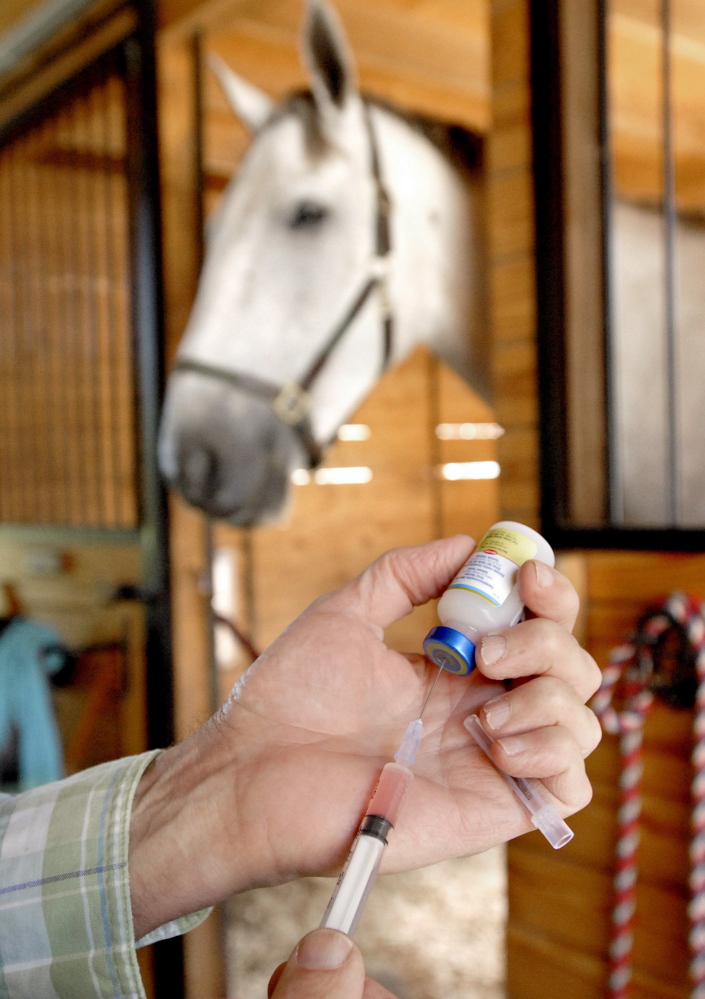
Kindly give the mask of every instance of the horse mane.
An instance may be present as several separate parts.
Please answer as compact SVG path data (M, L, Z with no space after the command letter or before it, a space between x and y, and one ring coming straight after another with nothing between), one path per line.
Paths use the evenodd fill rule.
M460 170L475 172L482 168L484 140L480 134L457 124L451 124L430 116L402 109L393 103L375 95L363 94L363 100L369 106L376 107L399 118L412 129L422 135ZM263 128L268 128L287 116L295 115L303 125L308 148L314 155L322 153L326 146L325 138L320 128L314 97L310 89L302 88L287 95L277 106Z

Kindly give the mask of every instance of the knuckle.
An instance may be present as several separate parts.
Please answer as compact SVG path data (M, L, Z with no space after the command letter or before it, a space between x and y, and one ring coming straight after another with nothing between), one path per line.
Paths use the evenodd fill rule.
M567 694L566 685L558 678L546 676L538 678L542 683L540 692L537 691L541 699L541 713L551 718L556 724L566 712L567 702Z
M602 671L592 656L586 650L582 650L585 658L586 680L586 684L588 692L588 696L591 697L595 694L601 685L602 681Z
M590 717L590 721L593 731L593 743L590 752L594 751L600 743L602 739L603 733L602 725L592 709L586 708Z
M579 810L584 808L592 802L593 794L593 790L592 785L586 774L584 774L576 798L576 808Z
M540 645L543 651L551 651L559 645L559 634L560 628L556 623L546 618L536 618L530 622L532 635L532 644Z

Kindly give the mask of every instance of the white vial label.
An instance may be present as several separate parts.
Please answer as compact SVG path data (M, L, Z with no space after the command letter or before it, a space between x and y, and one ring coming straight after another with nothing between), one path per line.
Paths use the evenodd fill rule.
M515 582L517 569L526 561L536 556L537 546L535 542L519 532L506 528L493 528L483 538L471 558L455 577L449 589L464 589L476 594L495 606L501 606L510 594Z

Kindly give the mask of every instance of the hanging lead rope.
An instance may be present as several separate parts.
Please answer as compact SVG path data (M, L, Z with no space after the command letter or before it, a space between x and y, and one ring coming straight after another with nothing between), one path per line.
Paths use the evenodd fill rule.
M673 594L659 607L642 618L634 640L613 650L603 674L603 683L591 703L606 732L619 736L622 762L614 886L608 991L609 999L628 999L632 968L633 928L636 902L637 856L640 835L641 785L643 770L643 730L646 717L653 702L652 686L655 674L654 647L667 631L675 627L682 629L694 656L697 678L694 749L692 758L694 771L690 885L692 898L689 909L691 961L692 999L705 999L705 604L684 594ZM621 706L618 711L612 704L618 684Z

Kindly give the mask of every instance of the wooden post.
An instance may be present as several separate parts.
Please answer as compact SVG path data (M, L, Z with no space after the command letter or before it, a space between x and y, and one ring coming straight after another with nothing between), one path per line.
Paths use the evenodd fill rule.
M197 286L200 251L200 210L194 142L197 135L194 76L194 49L191 39L161 39L158 51L158 78L160 97L159 133L162 171L162 202L166 354L170 360L185 327ZM174 646L175 704L175 727L177 739L184 738L210 716L208 673L209 647L207 599L199 583L206 568L207 551L204 517L175 498L171 503L171 537ZM225 974L219 915L216 911L205 924L188 934L184 942L187 999L225 995Z

